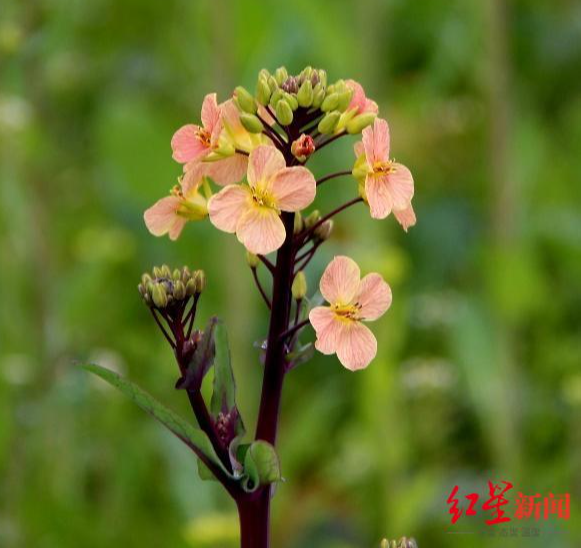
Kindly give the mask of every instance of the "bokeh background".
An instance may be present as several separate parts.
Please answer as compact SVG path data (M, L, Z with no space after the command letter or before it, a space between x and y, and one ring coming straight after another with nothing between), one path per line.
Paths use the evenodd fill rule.
M216 484L200 481L190 452L132 404L73 366L76 360L90 360L122 371L185 416L190 416L183 395L172 388L177 376L171 355L135 290L141 272L160 262L206 269L210 282L201 302L200 327L212 313L226 320L233 346L240 404L250 431L254 428L261 374L255 342L265 337L266 315L245 263L243 249L229 236L212 229L208 223L189 225L178 243L149 236L142 221L143 210L169 190L181 169L171 160L170 137L181 124L197 120L203 94L216 90L224 100L237 83L253 89L259 68L286 65L292 73L308 64L326 68L331 78L356 78L379 103L391 126L393 155L415 173L418 224L406 236L393 219L373 222L361 207L340 217L333 238L313 263L308 277L313 290L327 261L338 252L356 257L364 271L379 270L392 285L395 300L389 313L373 326L381 344L378 357L365 373L350 374L332 357L319 357L287 378L279 449L287 482L279 486L274 505L274 547L349 548L377 546L381 537L416 536L421 548L519 546L577 547L581 545L581 82L581 4L572 0L309 1L145 0L1 0L0 23L0 544L3 548L236 547L236 510ZM515 493L571 493L571 519L509 524L539 528L540 537L489 538L483 512L451 528L446 499L454 485L486 495L488 479L512 481ZM316 173L350 168L353 158L348 139L326 149L312 166ZM353 196L357 187L347 178L321 186L316 206L324 212ZM450 530L469 531L471 535L449 535Z

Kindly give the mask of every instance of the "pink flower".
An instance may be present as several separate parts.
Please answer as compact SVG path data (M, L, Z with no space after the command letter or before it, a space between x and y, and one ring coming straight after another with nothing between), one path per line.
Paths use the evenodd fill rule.
M352 110L356 110L356 114L371 113L378 114L378 106L376 102L367 98L363 87L357 82L353 80L346 80L346 86L354 91L351 101L346 111Z
M205 171L205 164L198 164L187 170L180 179L180 184L175 186L171 191L171 195L159 200L144 213L145 224L150 232L157 237L168 234L171 240L177 240L188 220L200 220L208 216L206 200L199 192L200 188L204 183Z
M173 152L173 158L178 162L184 164L200 160L217 148L220 134L222 129L221 114L220 109L217 103L217 95L214 93L206 95L203 102L201 114L202 126L192 124L188 124L177 130L172 139L171 144Z
M228 185L209 200L208 207L211 222L222 231L236 234L240 242L244 244L248 251L257 254L266 254L276 250L283 244L286 234L280 215L280 211L293 212L298 211L308 206L314 200L316 192L316 182L310 171L303 167L287 167L282 153L274 147L262 145L250 152L247 176L248 184Z
M337 256L328 265L320 281L320 290L324 298L329 302L330 306L315 307L310 311L309 319L317 335L315 346L322 354L331 354L335 353L343 366L353 371L365 368L377 354L377 341L372 332L361 322L375 320L382 316L390 306L392 301L391 289L378 273L370 273L361 280L359 267L351 258L344 256Z
M355 144L355 153L357 157L353 173L356 178L363 180L362 193L370 207L371 217L378 219L382 219L388 216L392 211L398 221L405 229L415 224L416 218L411 203L414 193L414 183L412 175L408 168L401 164L389 159L390 145L389 127L386 121L378 118L374 122L373 127L365 128L362 133L362 142Z

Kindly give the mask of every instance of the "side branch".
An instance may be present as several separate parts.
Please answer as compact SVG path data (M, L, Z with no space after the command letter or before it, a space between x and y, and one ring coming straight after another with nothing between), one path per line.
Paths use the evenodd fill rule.
M348 176L352 175L352 171L344 170L346 171L342 171L330 174L321 178L316 181L317 186L318 186L329 180L340 177L344 176Z

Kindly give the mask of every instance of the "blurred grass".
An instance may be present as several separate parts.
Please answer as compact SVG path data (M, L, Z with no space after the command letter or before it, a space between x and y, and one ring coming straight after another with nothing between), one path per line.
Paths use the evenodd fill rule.
M286 482L279 487L274 508L275 547L372 547L384 536L412 535L429 548L468 546L466 539L449 538L446 498L454 484L484 493L487 479L508 479L526 493L571 492L571 521L542 523L541 539L511 539L511 546L575 547L581 542L581 369L581 184L581 40L581 10L576 2L441 0L425 3L396 0L296 2L157 1L4 0L0 15L0 472L0 545L4 548L52 548L120 546L228 546L233 506L213 483L200 482L190 454L137 409L71 366L74 359L91 360L119 369L188 417L186 403L172 390L176 375L171 357L140 302L135 287L141 273L155 263L185 264L208 271L209 286L201 302L200 326L215 312L226 320L233 346L242 410L249 426L255 418L261 375L253 342L265 336L266 319L243 260L243 250L229 237L204 224L189 225L178 243L151 238L142 223L142 211L172 186L180 169L171 159L169 144L174 129L197 118L203 94L216 90L223 99L238 82L251 88L259 68L322 66L335 78L352 77L361 81L391 124L393 154L415 173L418 225L405 236L392 220L378 224L354 209L339 220L335 237L314 262L308 278L313 288L327 261L337 252L355 256L365 270L380 270L394 287L394 306L374 327L380 341L379 357L364 374L350 375L332 358L320 357L288 376L280 450ZM350 143L339 143L312 163L316 173L350 166ZM316 206L324 210L352 196L354 186L339 179L334 186L322 187ZM498 546L498 539L474 536L470 547ZM482 516L464 526L483 528ZM219 530L227 536L203 541Z

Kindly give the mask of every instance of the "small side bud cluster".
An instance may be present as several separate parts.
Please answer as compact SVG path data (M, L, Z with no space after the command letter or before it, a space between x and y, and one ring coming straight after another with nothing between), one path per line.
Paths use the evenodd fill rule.
M383 539L380 545L380 548L418 548L417 542L412 538L402 537L401 539L388 541L387 539Z
M170 307L176 303L180 303L200 293L204 290L206 282L205 273L201 270L191 272L189 268L185 266L181 269L174 269L173 273L167 264L160 267L154 267L152 272L143 274L138 289L145 303L150 307L155 307L161 310Z

